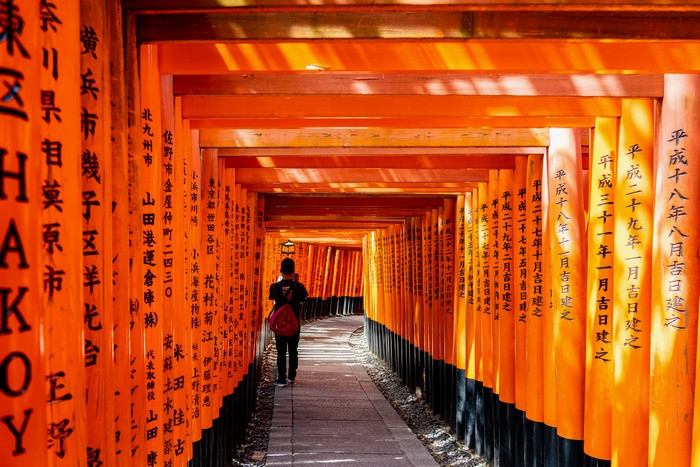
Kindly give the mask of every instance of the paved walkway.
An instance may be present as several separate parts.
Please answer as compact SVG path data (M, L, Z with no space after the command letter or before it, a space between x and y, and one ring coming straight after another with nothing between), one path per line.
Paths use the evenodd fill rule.
M433 466L438 465L428 452L374 385L361 364L356 361L348 342L349 335L363 324L363 316L342 316L314 322L303 327L299 351L299 368L296 385L276 388L274 409L266 465L327 464L357 466Z

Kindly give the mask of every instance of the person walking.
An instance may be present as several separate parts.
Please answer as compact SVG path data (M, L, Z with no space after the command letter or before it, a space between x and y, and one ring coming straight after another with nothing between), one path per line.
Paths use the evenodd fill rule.
M290 304L296 316L299 326L295 334L289 338L275 333L278 376L275 382L277 386L282 387L295 382L298 365L298 346L300 338L300 311L301 303L309 295L304 285L298 281L298 277L295 273L295 262L290 258L285 258L281 263L280 271L282 276L279 281L270 285L269 299L275 301L272 313L286 303ZM287 371L287 352L289 352L289 370Z

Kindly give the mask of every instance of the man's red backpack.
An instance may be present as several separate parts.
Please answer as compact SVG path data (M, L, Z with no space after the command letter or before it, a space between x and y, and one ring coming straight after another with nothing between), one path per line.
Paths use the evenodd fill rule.
M269 326L271 331L285 337L290 337L294 335L299 328L299 323L294 311L289 303L285 303L275 310L272 313L269 318ZM290 301L294 287L293 285L289 292L285 298Z

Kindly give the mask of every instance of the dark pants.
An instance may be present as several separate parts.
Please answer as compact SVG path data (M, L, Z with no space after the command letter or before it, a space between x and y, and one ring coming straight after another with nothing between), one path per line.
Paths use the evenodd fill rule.
M287 377L291 380L295 379L298 366L298 346L300 338L300 329L296 334L290 337L287 337L276 334L275 335L277 355L278 381L284 381ZM289 372L287 373L286 363L287 355L287 351L289 351Z

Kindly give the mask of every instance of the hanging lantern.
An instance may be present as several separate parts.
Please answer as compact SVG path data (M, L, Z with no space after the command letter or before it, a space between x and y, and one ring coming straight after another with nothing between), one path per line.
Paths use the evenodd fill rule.
M293 255L295 251L294 249L295 243L288 239L287 241L282 243L281 246L281 253L287 256Z

